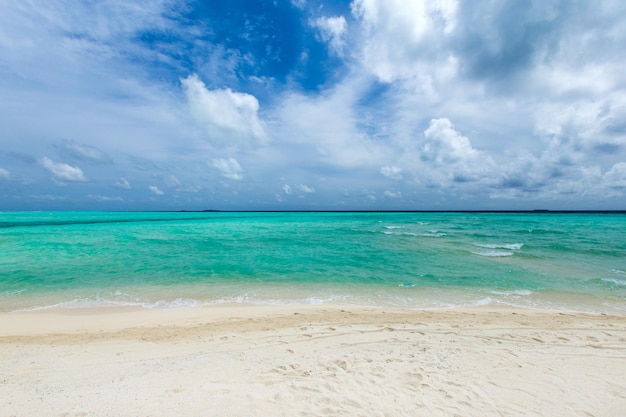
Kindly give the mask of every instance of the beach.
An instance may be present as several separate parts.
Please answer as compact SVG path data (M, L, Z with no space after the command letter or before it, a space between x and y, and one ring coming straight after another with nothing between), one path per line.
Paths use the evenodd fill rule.
M0 416L331 416L622 416L626 406L626 316L494 307L420 310L342 305L228 305L160 310L131 307L57 308L25 312L0 313Z

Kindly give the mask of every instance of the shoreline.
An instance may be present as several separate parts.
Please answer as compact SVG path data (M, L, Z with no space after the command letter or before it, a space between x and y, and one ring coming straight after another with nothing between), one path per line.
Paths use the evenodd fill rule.
M61 309L0 314L0 354L4 359L0 365L0 395L7 405L0 412L0 416L27 415L177 415L240 416L406 415L617 416L626 408L626 315L590 314L542 311L493 306L445 310L420 310L342 305L259 306L240 304L170 310L151 310L136 308Z
M317 319L324 322L332 321L335 316L347 319L349 323L368 323L368 319L377 322L384 318L388 320L404 320L417 319L439 315L446 319L454 319L465 316L477 316L526 316L530 318L565 317L593 318L598 317L626 322L626 314L556 309L527 308L502 304L467 306L411 308L391 306L375 306L356 304L316 304L304 303L270 304L237 303L233 302L172 308L148 308L137 305L115 305L72 307L46 307L37 309L0 312L0 338L38 335L67 334L114 333L136 328L149 329L157 329L172 326L184 328L210 324L234 322L247 320L264 321L271 323L276 319L294 316L293 323L297 322L296 318Z
M254 307L283 308L306 306L318 307L351 306L358 308L378 308L420 310L459 310L479 308L494 309L510 308L524 310L592 314L626 314L626 299L609 293L596 294L550 290L469 288L453 288L422 287L400 284L396 286L356 285L337 283L300 283L288 287L281 283L244 283L184 284L164 287L159 285L97 289L93 290L79 289L26 294L10 293L0 296L0 314L56 311L121 310L177 311L191 309L216 309L233 307L242 308Z

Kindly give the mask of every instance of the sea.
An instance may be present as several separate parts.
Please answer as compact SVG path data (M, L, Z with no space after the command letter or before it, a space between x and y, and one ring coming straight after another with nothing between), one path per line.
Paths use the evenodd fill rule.
M626 213L568 213L534 212L506 213L447 212L0 212L0 312L115 306L137 306L149 309L169 309L237 303L274 305L337 304L418 309L445 309L484 306L615 314L626 314Z

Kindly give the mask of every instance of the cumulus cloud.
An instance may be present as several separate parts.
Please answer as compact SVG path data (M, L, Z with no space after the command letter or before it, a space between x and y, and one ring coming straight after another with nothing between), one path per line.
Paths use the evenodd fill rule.
M312 26L318 29L321 39L328 44L330 52L337 56L342 57L344 53L345 41L345 37L347 29L347 24L345 18L342 16L337 16L335 17L320 17L311 22Z
M298 190L305 193L314 193L315 191L315 189L304 184L300 184L298 187Z
M431 120L428 128L424 132L424 138L419 151L420 160L429 168L419 175L428 184L441 186L451 183L469 183L489 178L495 173L495 165L489 155L474 148L469 139L455 130L451 121L445 118Z
M39 160L39 164L53 174L54 179L62 181L77 182L83 182L87 180L82 171L79 167L63 163L57 163L53 161L47 157L44 157Z
M148 187L151 192L156 195L160 196L165 195L163 194L165 193L156 186L152 185Z
M454 164L464 160L473 159L477 156L478 152L473 148L468 138L459 134L453 127L452 123L446 118L431 120L429 127L424 133L425 141L421 149L421 159L439 164Z
M206 132L207 139L214 144L224 146L233 146L257 144L265 141L266 135L263 125L258 116L259 102L253 95L233 91L229 88L209 90L196 74L180 80L182 85L191 113L200 127Z
M232 158L226 159L222 158L220 159L214 159L212 162L212 166L218 170L219 170L223 177L235 180L243 180L243 170L239 163L236 159Z
M364 68L370 70L384 82L391 82L400 78L420 78L425 82L429 76L437 75L431 72L432 64L439 64L437 70L440 74L451 70L442 71L443 67L452 65L454 71L455 62L445 50L439 46L445 39L450 37L456 25L456 4L455 0L429 1L418 0L409 2L401 0L354 0L351 5L353 16L361 22L365 39L361 53Z
M380 168L380 173L386 177L395 180L399 180L403 179L402 170L402 168L395 166L384 166Z
M115 187L122 189L129 190L133 187L131 185L130 183L126 178L122 177L120 177L120 179L115 183Z
M56 185L87 180L80 167L89 166L89 195L72 187L57 191L73 202L106 197L112 186L124 190L137 189L133 204L156 207L158 187L145 194L146 180L172 191L170 198L201 207L209 203L261 206L276 196L313 203L318 207L357 207L378 196L376 207L508 207L553 200L553 207L622 207L625 182L626 141L625 2L518 1L394 0L351 0L350 15L338 16L346 8L295 0L267 7L262 25L255 10L246 11L246 28L213 10L182 17L174 0L158 0L141 3L115 1L100 5L53 0L46 2L0 2L0 55L5 68L0 94L6 101L23 103L0 113L3 157L0 180L31 181L27 187L15 187L15 201L29 202L35 192L36 170L47 169ZM247 192L235 197L231 185L206 180L220 176L232 180L243 180L246 165ZM37 160L30 153L52 147L56 154ZM224 17L225 26L207 37L213 21ZM314 188L301 183L312 184L332 192L306 193ZM287 25L272 10L290 13ZM308 36L283 36L293 29ZM203 187L186 183L196 177ZM252 34L267 41L253 43ZM486 197L516 200L487 201ZM48 138L75 138L79 140L52 140ZM240 5L227 5L235 13Z

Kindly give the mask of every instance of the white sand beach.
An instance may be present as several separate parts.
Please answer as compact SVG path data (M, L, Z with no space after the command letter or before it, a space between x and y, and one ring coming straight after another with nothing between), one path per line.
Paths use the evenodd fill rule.
M230 305L172 310L156 310L117 308L63 309L0 314L0 416L434 416L583 416L622 417L626 409L626 316L596 315L489 308L419 311L341 306L258 306Z

